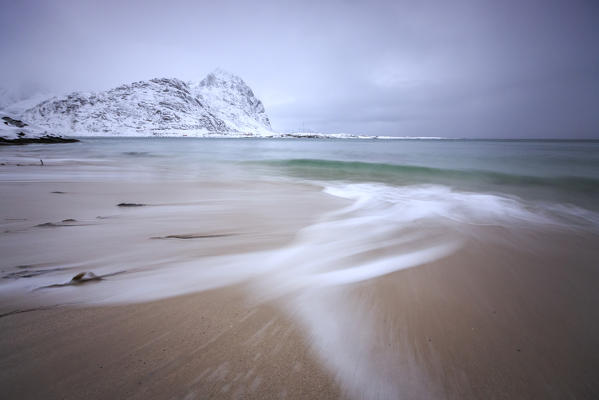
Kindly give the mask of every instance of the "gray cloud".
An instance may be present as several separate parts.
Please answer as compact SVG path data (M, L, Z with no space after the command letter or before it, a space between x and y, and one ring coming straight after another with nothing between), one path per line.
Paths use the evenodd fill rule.
M36 1L4 2L0 19L0 41L2 48L0 85L27 93L39 89L57 91L106 89L122 83L164 76L197 81L218 65L243 77L263 100L276 130L290 130L305 127L321 131L392 135L468 137L530 137L599 138L599 7L596 1L457 1L453 2L361 1L255 1L251 2L153 1Z

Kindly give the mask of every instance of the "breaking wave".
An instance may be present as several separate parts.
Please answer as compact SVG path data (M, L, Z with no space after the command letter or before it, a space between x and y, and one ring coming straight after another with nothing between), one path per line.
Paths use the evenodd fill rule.
M542 187L584 194L599 194L599 179L589 177L571 176L555 176L549 177L514 174L481 170L468 170L446 169L409 165L316 159L288 159L284 160L261 161L265 164L285 168L292 174L317 179L359 181L357 182L382 182L405 185L424 184L443 184L451 186L464 187L479 185L511 185L529 188Z

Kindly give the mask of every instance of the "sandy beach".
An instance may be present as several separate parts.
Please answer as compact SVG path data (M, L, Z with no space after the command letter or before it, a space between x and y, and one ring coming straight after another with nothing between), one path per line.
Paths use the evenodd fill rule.
M2 318L2 385L6 398L92 399L115 398L161 399L178 398L339 398L339 388L318 363L298 331L280 311L270 306L248 307L242 289L232 288L136 305L87 308L63 308L25 313Z
M0 206L2 210L0 306L0 385L7 398L32 399L125 398L148 399L260 398L434 399L590 399L599 396L599 347L598 234L579 210L571 207L561 214L542 213L511 198L451 191L434 186L395 188L379 185L323 183L315 180L277 179L235 165L191 179L166 179L164 175L140 171L137 162L122 167L122 173L107 172L106 163L71 166L68 161L48 159L44 167L3 165ZM93 280L72 280L78 274L92 272Z
M0 317L1 335L0 346L2 387L7 398L249 398L355 398L361 395L343 389L345 381L336 379L336 373L323 367L318 348L289 312L285 302L255 305L246 287L240 286L134 305L91 307L56 307ZM384 317L377 318L379 341L364 358L374 357L397 368L377 371L390 376L402 390L402 398L564 398L593 398L599 388L594 377L599 358L595 343L599 328L597 313L597 272L592 270L597 252L579 253L580 266L565 270L559 258L539 270L517 255L497 263L504 253L494 255L474 245L467 265L457 258L444 263L401 272L354 289L351 297L362 307L355 310L358 316L375 310ZM345 326L348 345L363 326L358 319Z
M241 285L133 305L86 306L89 293L70 294L65 301L61 294L38 291L28 292L26 297L3 292L1 330L2 385L8 398L241 398L338 398L340 391L334 381L315 358L297 326L276 305L256 302L247 289ZM166 244L174 252L187 251L187 257L208 257L236 252L263 250L285 244L294 232L314 217L310 204L315 198L321 201L322 194L306 185L300 193L271 185L249 184L244 190L226 185L202 185L189 189L189 185L176 184L44 183L2 183L3 205L13 205L6 213L17 217L4 219L3 265L14 265L18 260L30 263L27 268L3 270L6 280L14 272L45 269L44 258L63 265L70 259L91 260L103 257L109 252L123 256L140 241L165 258L156 247ZM143 223L129 220L119 225L120 233L112 242L106 237L115 233L114 225L108 228L104 222L127 218L144 211L115 206L124 200L142 200L160 211L152 214L157 220L142 214ZM252 200L264 205L272 195L277 202L293 199L294 215L289 219L286 206L262 208L252 207ZM32 229L38 233L39 239L22 243L23 232ZM103 284L91 282L73 289L90 293ZM37 226L55 220L73 219L79 223L52 226ZM74 266L63 271L66 281L82 267ZM164 237L178 234L199 236L185 239ZM202 202L191 204L182 200L201 196ZM173 218L172 207L179 208L182 216ZM136 250L130 258L139 259L140 252ZM320 203L317 209L326 210L328 205ZM344 203L331 198L331 205ZM77 229L85 229L85 237L81 236ZM168 225L161 217L167 215ZM286 216L282 225L281 212Z

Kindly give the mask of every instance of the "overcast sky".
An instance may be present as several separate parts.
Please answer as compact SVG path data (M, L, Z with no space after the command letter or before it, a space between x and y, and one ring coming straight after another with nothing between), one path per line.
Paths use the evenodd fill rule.
M42 90L53 92L107 89L123 83L157 77L175 77L185 80L199 80L217 66L241 76L263 101L275 130L308 129L325 132L342 132L399 136L599 138L599 0L521 1L323 1L164 1L2 0L0 19L0 85L26 93Z

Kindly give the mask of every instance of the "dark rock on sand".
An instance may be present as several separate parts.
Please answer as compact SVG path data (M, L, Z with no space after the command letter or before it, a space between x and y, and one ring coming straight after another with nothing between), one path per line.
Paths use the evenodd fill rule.
M91 281L97 281L102 280L102 277L96 275L92 272L82 272L77 274L71 279L70 284L79 284Z
M197 239L212 238L225 237L235 235L231 233L217 234L206 234L196 233L192 233L190 234L177 234L160 237L152 237L152 239Z
M139 207L146 206L146 204L138 203L120 203L116 206L121 207Z
M52 288L56 288L82 284L92 282L98 282L104 280L104 278L113 276L125 273L127 271L120 271L116 272L102 275L97 275L92 272L81 272L75 275L69 282L60 284L56 284L45 286L40 287L34 290L39 290Z
M61 226L60 224L49 222L45 223L44 223L36 225L36 227L52 227Z
M89 223L77 223L80 222L75 219L69 218L70 219L65 219L59 222L49 222L36 225L36 227L48 228L55 227L76 226L82 226L89 225Z

